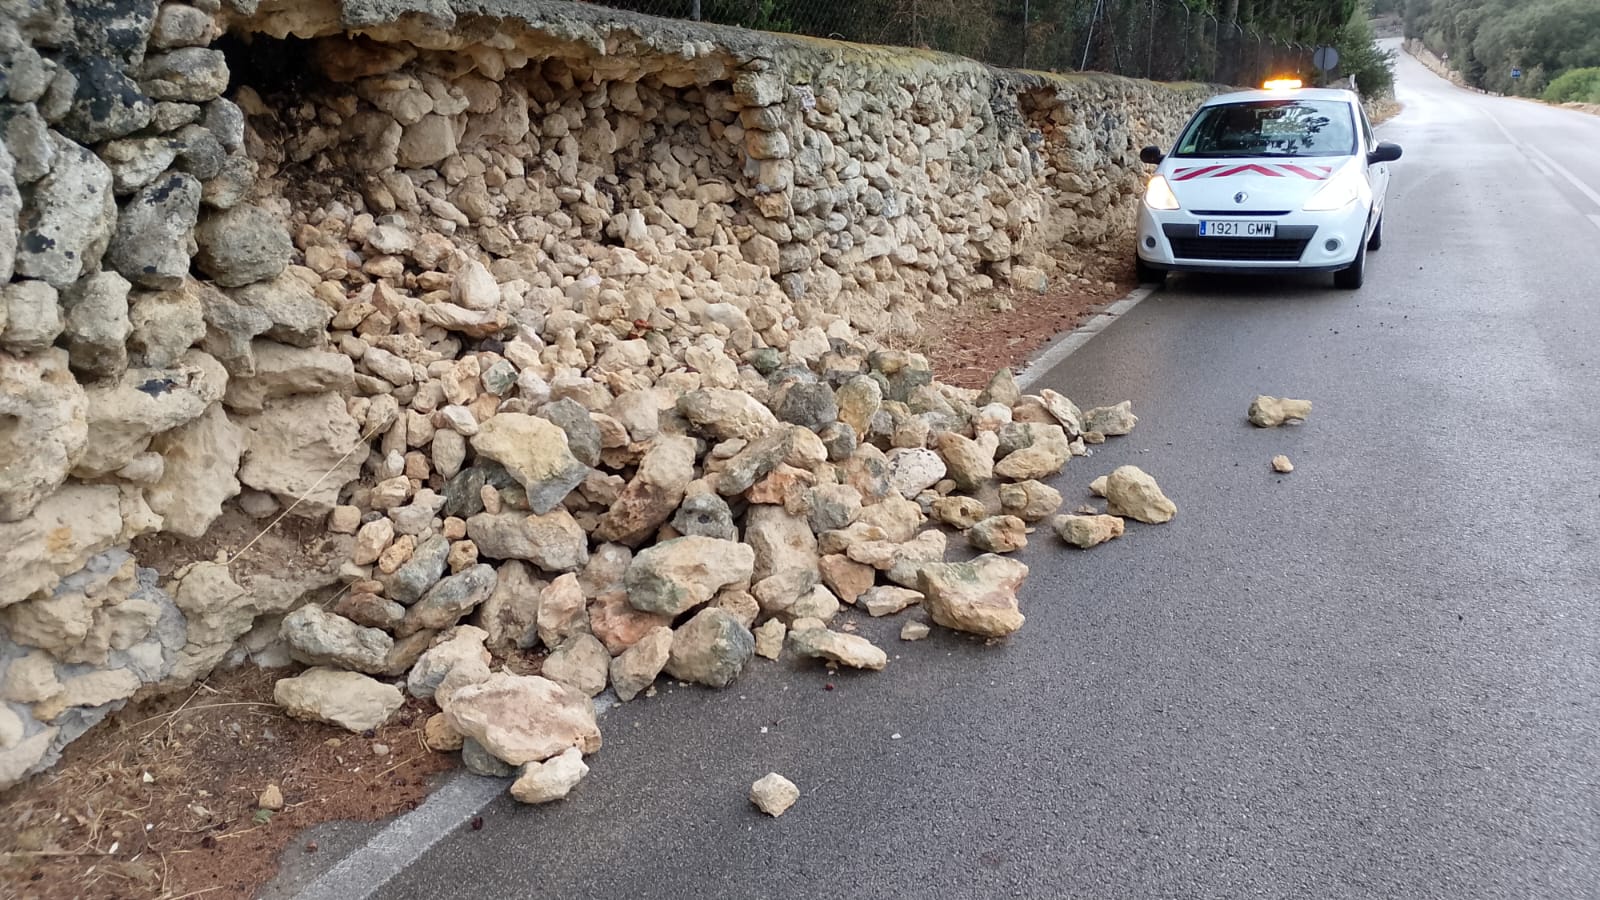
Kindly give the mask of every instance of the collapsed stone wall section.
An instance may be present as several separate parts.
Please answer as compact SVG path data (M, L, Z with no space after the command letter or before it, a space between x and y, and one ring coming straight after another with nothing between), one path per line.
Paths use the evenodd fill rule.
M1066 270L1060 251L1110 241L1128 230L1140 143L1172 132L1204 89L998 71L956 58L642 19L564 2L394 4L226 0L0 0L0 764L0 788L50 764L66 744L133 696L189 684L229 658L335 664L389 677L404 674L439 632L481 603L486 636L527 644L529 605L592 563L619 578L625 550L686 529L659 531L678 508L719 514L685 483L708 473L710 444L758 434L701 432L686 445L683 396L717 390L708 421L787 409L784 418L822 431L834 388L872 371L903 407L925 362L865 355L876 339L905 333L929 305L953 304L1001 282L1037 289ZM281 571L247 570L233 562L245 539L286 512L328 525L314 549L271 536L255 549L295 561ZM216 560L196 549L163 579L129 552L143 535L212 547L225 525L240 532ZM853 441L930 440L930 426L895 406L893 421L857 421ZM251 54L279 54L294 77L250 84ZM618 628L662 624L608 600ZM326 588L341 593L334 612L296 612ZM827 396L792 367L828 370ZM616 587L594 573L581 593Z

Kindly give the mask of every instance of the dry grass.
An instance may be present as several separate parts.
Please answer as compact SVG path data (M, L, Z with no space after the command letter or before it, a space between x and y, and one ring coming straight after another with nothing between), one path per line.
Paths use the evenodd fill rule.
M280 852L304 827L336 819L376 819L412 806L426 795L430 775L454 765L451 758L428 750L420 738L428 707L412 700L390 724L367 736L289 719L271 700L271 686L280 673L243 669L219 674L185 694L128 708L72 746L57 769L3 796L7 816L0 823L0 899L246 897L274 873ZM287 801L277 813L259 811L257 801L267 784L279 785Z

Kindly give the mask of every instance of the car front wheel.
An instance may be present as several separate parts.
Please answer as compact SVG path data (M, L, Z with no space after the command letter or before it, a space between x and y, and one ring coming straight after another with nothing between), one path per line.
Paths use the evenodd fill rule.
M1166 270L1146 263L1143 259L1136 256L1135 261L1136 278L1139 284L1151 284L1160 285L1166 280L1167 274Z
M1363 244L1351 265L1334 273L1334 283L1337 288L1350 290L1362 288L1364 277L1365 259L1368 245Z

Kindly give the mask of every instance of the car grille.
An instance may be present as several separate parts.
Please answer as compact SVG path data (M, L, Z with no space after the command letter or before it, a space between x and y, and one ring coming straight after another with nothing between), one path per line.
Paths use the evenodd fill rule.
M1290 210L1246 210L1232 209L1230 210L1190 210L1190 213L1197 216L1243 218L1277 217L1289 214Z
M1315 233L1315 226L1278 226L1276 238L1225 238L1199 237L1196 225L1166 225L1163 230L1170 243L1176 260L1298 262Z

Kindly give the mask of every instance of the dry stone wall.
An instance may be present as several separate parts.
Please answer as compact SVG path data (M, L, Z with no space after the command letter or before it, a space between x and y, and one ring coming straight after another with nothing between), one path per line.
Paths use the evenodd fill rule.
M862 506L928 492L846 488L856 455L927 448L943 430L974 435L978 396L929 386L925 360L874 351L881 339L914 331L920 313L1004 283L1036 289L1067 273L1071 251L1123 237L1140 182L1136 149L1171 133L1207 88L999 71L957 58L660 21L557 2L347 3L237 0L0 0L0 788L50 764L65 744L133 696L189 684L226 660L297 661L410 680L412 693L431 694L452 667L412 665L447 658L469 613L490 646L550 646L556 670L591 672L596 652L628 662L610 680L635 686L666 639L652 631L765 573L797 517L845 529ZM635 551L680 534L756 548L746 573L660 576L690 593L621 584ZM775 467L803 459L823 512L761 513L740 532L732 511L773 500ZM284 512L324 531L313 543L270 534L254 551L281 552L284 566L243 568L234 554ZM754 469L730 506L706 479L736 460ZM819 458L801 438L762 445L779 421L828 439ZM695 629L750 635L744 613L706 622ZM158 547L166 578L136 557Z

